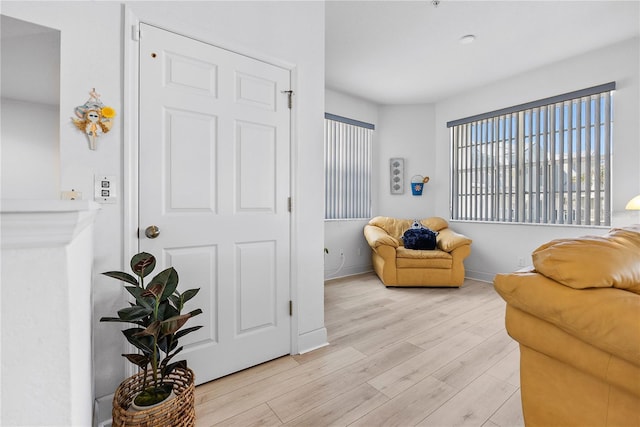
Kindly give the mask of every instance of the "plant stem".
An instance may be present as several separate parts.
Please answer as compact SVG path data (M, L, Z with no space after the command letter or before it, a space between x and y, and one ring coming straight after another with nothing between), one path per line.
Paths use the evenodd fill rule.
M157 345L158 337L158 331L156 331L153 336L153 354L151 362L152 363L153 375L154 387L158 386L157 370L158 344ZM154 322L158 320L158 313L161 295L156 297L156 301L154 309Z

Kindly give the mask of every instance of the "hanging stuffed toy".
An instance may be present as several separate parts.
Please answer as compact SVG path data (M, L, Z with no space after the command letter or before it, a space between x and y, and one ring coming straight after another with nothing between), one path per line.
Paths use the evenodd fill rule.
M96 150L96 139L103 134L107 133L111 130L116 112L112 107L106 106L100 101L100 94L96 93L95 88L90 93L90 98L83 105L76 107L74 111L77 118L72 118L73 122L78 129L82 131L88 136L91 150Z

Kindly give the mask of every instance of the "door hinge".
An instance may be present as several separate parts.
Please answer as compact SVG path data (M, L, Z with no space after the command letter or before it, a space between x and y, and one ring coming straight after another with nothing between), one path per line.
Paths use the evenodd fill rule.
M288 108L291 109L292 109L292 97L294 93L294 91L292 90L284 90L286 91L282 91L282 93L287 94L288 98L287 103Z
M292 198L290 197L288 197L287 206L288 212L292 212Z
M139 41L141 36L141 31L139 25L132 25L132 39L135 41Z
M289 302L289 315L292 316L293 314L293 303L291 299Z

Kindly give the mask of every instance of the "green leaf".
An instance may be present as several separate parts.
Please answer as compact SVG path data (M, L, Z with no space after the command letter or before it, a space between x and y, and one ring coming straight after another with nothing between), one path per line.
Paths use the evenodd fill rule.
M161 293L157 291L159 287L158 285L162 285L163 287L162 295L159 301L164 301L168 299L169 296L173 294L177 287L178 283L178 275L176 271L173 267L171 267L164 270L154 277L151 281L147 288L149 291L153 286L153 290L159 295Z
M153 271L156 265L156 260L154 256L150 254L145 252L141 252L141 253L134 255L131 260L130 265L133 272L140 277L145 277Z
M160 330L160 325L162 324L158 321L153 321L148 327L141 331L133 335L133 337L152 336L157 336Z
M176 351L169 355L161 362L160 367L161 370L165 370L164 369L172 358L176 355L182 351L183 347L181 347L176 350ZM164 377L164 372L163 375Z
M129 322L127 321L123 321L122 319L115 317L103 317L99 320L102 322Z
M169 364L161 371L162 377L165 377L169 375L175 368L180 367L184 369L188 368L187 367L187 363L186 360L180 360L182 361L175 362L171 364Z
M179 310L180 306L180 298L178 295L174 294L168 297L169 301L171 301L174 307L178 308ZM177 291L176 292L177 294Z
M145 355L150 356L153 352L153 337L149 336L136 337L135 335L140 332L144 330L143 328L130 328L122 331L128 342L130 343L143 352Z
M194 297L196 296L196 295L200 290L200 288L196 288L198 289L191 289L184 292L181 296L183 305L188 301Z
M170 318L175 317L180 315L180 312L175 308L167 302L165 302L166 304L164 307L163 316L161 320L165 320Z
M168 319L161 322L161 326L162 336L170 335L174 333L182 327L188 320L191 316L189 313L184 315L176 316Z
M153 310L153 304L154 302L152 298L147 298L141 295L146 291L140 287L126 286L125 288L136 300L137 304L150 310Z
M128 359L127 360L143 369L149 364L150 360L148 356L139 354L123 354L121 355Z
M150 283L147 287L145 291L143 291L141 295L144 297L153 297L154 299L158 299L162 294L164 290L165 286L165 284L157 282L155 283Z
M139 286L138 280L136 278L129 274L124 272L114 271L108 271L110 272L106 272L102 273L103 275L117 279L128 283L137 286Z
M177 331L176 332L174 336L174 340L178 341L177 340L190 333L198 330L202 328L203 326L199 325L201 326L196 326Z
M203 313L201 309L197 309L188 313L191 317L195 317L195 316Z
M179 276L176 270L172 266L168 269L169 271L169 275L167 280L165 289L162 296L162 300L166 300L176 291L179 281Z
M120 319L124 321L132 322L135 321L140 320L153 312L150 309L136 305L136 306L129 307L122 309L117 312Z

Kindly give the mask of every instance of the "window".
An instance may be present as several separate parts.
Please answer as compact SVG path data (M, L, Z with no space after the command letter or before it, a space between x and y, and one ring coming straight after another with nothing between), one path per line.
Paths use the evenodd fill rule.
M374 125L326 113L325 118L325 219L340 219L371 218L371 174L372 140Z
M611 173L613 106L612 92L615 88L615 82L464 119L449 122L451 146L451 219L502 222L588 225L610 225L611 209Z

